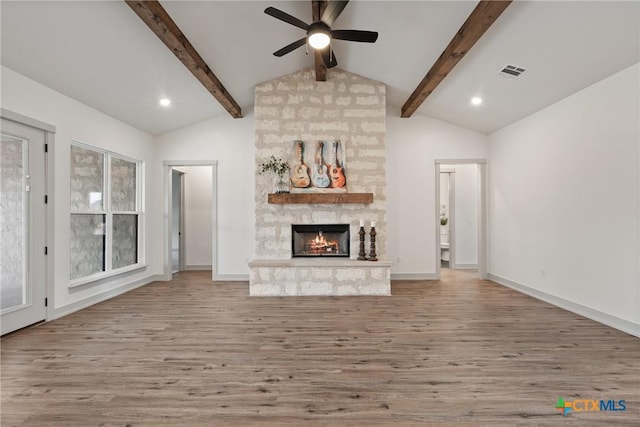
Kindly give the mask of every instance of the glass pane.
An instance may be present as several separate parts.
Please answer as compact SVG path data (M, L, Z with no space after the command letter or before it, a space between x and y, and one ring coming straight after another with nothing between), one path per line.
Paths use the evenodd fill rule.
M70 152L70 171L71 211L99 211L103 210L103 187L104 165L104 154L72 145Z
M70 278L73 279L84 277L96 273L101 272L105 270L105 215L87 214L71 214L70 241L71 255L70 272Z
M138 215L134 214L113 214L112 258L112 268L115 269L138 263Z
M116 211L136 211L136 163L112 157L111 164L111 210Z
M27 142L7 135L2 135L0 147L0 291L0 309L5 309L26 303L27 237L27 216L26 177L28 160L27 149Z

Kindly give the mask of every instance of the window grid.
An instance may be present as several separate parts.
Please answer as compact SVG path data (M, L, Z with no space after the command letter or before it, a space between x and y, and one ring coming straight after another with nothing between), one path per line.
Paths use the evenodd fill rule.
M77 141L73 141L71 147L76 147L103 155L102 210L75 210L71 207L71 215L104 215L104 226L103 271L83 276L74 277L73 266L70 274L72 286L82 284L118 273L144 263L144 243L143 231L144 219L142 185L142 179L144 172L144 165L142 161L88 145ZM113 238L116 231L114 227L114 215L136 215L134 234L136 240L135 245L134 263L113 268L114 246ZM126 162L133 163L134 183L135 189L132 193L134 199L133 210L112 210L113 174L112 167L113 159ZM74 174L72 158L72 167L71 174Z

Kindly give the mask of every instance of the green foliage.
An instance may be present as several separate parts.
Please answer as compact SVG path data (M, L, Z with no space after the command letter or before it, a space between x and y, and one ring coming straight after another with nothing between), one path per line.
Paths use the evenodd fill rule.
M268 160L264 162L259 165L260 169L259 173L262 175L266 172L272 172L280 178L282 178L286 172L290 169L289 164L280 158L276 158L272 155Z

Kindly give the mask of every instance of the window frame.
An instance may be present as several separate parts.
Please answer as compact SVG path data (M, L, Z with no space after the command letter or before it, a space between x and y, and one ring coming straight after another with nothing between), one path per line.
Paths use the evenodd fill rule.
M70 152L72 147L77 147L103 155L103 161L102 210L73 210L69 200L69 218L76 214L93 215L104 215L105 219L104 226L105 230L104 247L104 271L97 272L89 275L71 279L71 271L69 271L69 288L85 285L89 283L146 267L145 228L144 178L145 174L145 161L104 149L76 140L72 140L70 146ZM113 269L113 214L137 215L137 263ZM136 164L135 195L135 210L131 211L112 210L111 202L112 184L112 172L111 167L113 158ZM70 181L72 172L70 163L69 172Z

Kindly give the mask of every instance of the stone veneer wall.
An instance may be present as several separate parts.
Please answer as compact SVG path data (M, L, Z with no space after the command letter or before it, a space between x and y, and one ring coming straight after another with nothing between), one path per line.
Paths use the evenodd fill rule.
M271 175L258 175L256 179L256 258L261 259L291 259L291 223L325 224L338 223L351 224L351 258L357 258L359 219L364 219L367 231L371 220L376 220L377 242L377 252L380 258L386 256L386 223L385 132L385 85L341 70L328 70L327 82L316 82L313 68L301 71L255 86L256 166L271 155L287 159L293 141L339 140L344 144L346 157L345 167L348 192L370 192L374 194L374 203L369 205L356 204L288 205L271 205L267 203L267 194L274 191L275 178Z
M374 196L373 204L290 204L280 205L267 203L267 194L274 191L275 179L272 175L257 175L256 180L256 227L255 240L256 262L250 263L252 283L260 282L258 267L260 260L291 260L291 224L326 224L345 223L351 225L350 259L357 258L359 248L358 243L359 220L364 219L367 232L372 220L376 221L378 259L386 257L386 221L385 128L386 102L385 85L339 69L328 70L327 82L316 82L314 69L306 69L289 75L257 85L255 91L256 167L271 155L288 159L293 141L339 140L345 147L345 166L348 193L371 192ZM264 269L269 267L265 265L259 270L268 276ZM370 277L369 271L361 277ZM369 249L369 240L367 236L367 253Z

